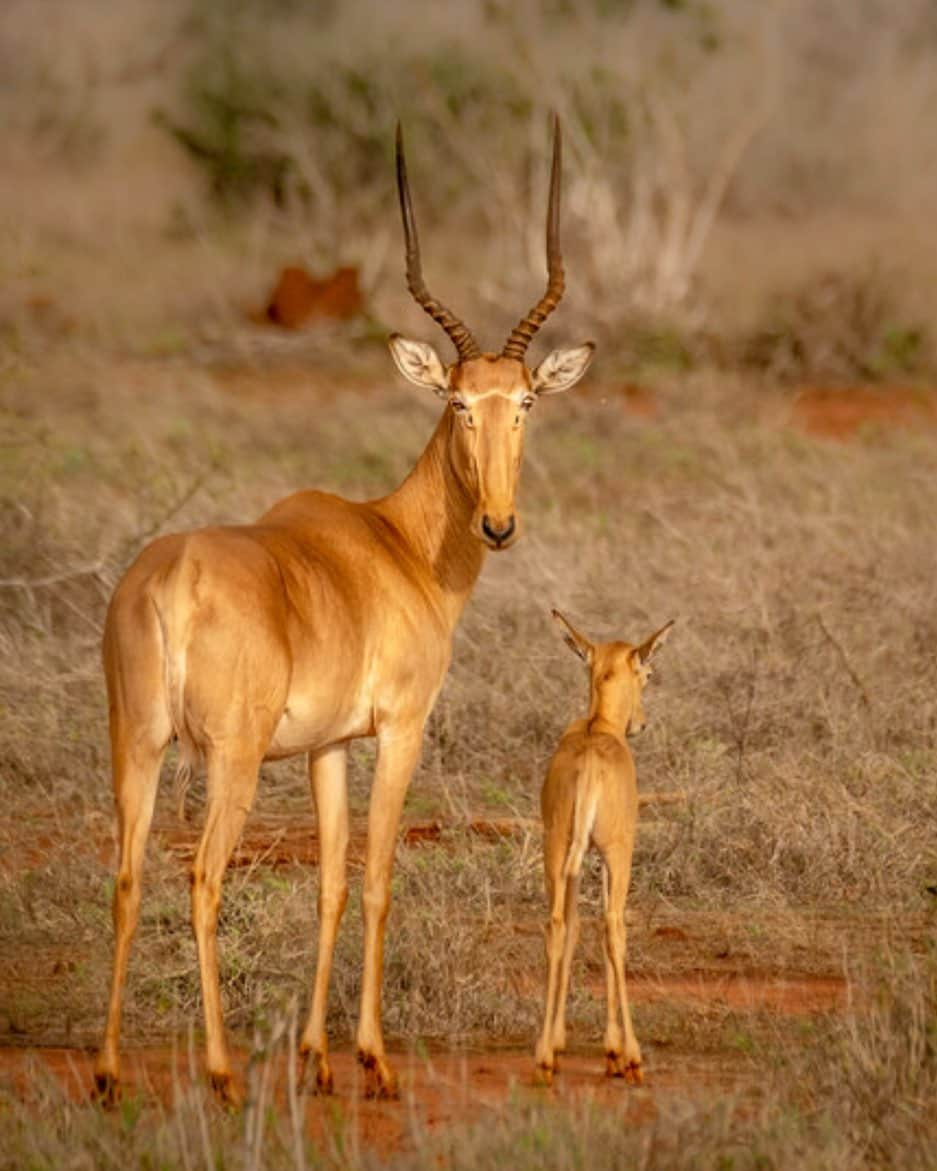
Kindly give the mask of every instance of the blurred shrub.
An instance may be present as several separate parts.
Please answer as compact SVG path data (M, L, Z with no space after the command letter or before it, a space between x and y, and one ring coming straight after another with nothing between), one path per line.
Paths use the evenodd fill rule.
M563 117L566 151L563 230L571 280L580 284L591 330L621 338L638 322L633 348L676 370L689 366L709 309L700 276L715 222L729 209L737 216L882 204L893 212L897 194L930 205L928 148L912 139L935 90L914 30L928 28L928 3L910 0L899 20L875 0L861 21L848 0L817 8L802 0L757 20L743 0L597 0L576 4L560 0L472 0L449 11L420 0L376 8L359 0L300 4L293 0L203 0L193 3L179 90L157 118L204 171L212 198L229 212L265 202L299 211L320 240L351 239L376 272L386 251L394 122L404 120L413 175L432 176L418 188L419 218L428 236L433 231L433 205L443 209L454 261L460 240L478 242L487 277L479 293L486 307L514 301L529 270L541 271L547 114L553 108ZM895 314L870 278L825 277L779 301L741 346L743 364L784 376L895 377L926 367L929 349L923 330ZM897 180L910 159L914 173ZM848 87L861 72L863 87Z
M394 124L399 117L409 129L408 154L413 172L432 175L419 200L443 206L454 238L512 229L523 257L509 256L489 278L504 284L486 291L488 301L512 300L521 257L529 268L542 266L542 203L548 165L547 130L550 109L561 113L565 134L564 241L601 326L617 327L629 313L678 316L693 308L696 274L709 232L749 139L760 123L743 110L744 134L718 126L706 151L689 150L690 120L718 68L725 14L707 6L663 2L575 5L533 0L521 9L502 4L467 4L445 23L416 0L402 10L371 12L355 2L311 15L287 6L273 22L258 7L207 0L189 47L189 65L172 115L160 110L158 120L205 172L212 197L228 211L263 201L301 207L305 221L328 235L331 222L355 223L358 235L386 222ZM649 14L654 32L653 66L630 68ZM684 366L679 345L660 334L664 364ZM432 231L430 207L420 217Z
M279 124L275 110L278 98L276 81L272 78L262 79L239 64L231 53L224 52L218 71L199 68L187 79L184 105L190 114L188 123L177 122L161 110L155 111L154 120L168 131L191 157L206 170L212 196L226 207L258 195L270 196L280 207L284 203L288 178L293 164L289 154L275 147L275 135Z
M876 270L812 275L804 285L776 298L768 308L765 323L754 328L741 342L740 357L743 365L754 367L783 380L871 380L913 376L928 371L932 358L929 340L922 324L903 321L888 280Z

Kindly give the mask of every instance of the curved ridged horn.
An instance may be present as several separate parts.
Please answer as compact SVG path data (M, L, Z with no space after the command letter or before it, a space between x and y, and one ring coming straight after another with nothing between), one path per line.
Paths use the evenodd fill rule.
M422 276L419 245L407 178L401 125L398 121L396 132L396 162L398 191L405 238L406 264L406 276L408 288L415 300L445 331L455 346L460 360L465 361L480 356L481 350L471 333L463 322L429 293Z
M546 244L548 275L547 289L543 297L525 316L512 331L502 351L502 356L522 360L531 341L548 316L559 304L565 288L565 278L559 242L560 190L562 159L561 128L558 116L554 114L554 140L546 230Z

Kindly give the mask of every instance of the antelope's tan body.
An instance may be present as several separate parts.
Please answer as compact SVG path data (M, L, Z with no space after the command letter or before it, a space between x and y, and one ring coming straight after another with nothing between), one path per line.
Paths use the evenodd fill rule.
M96 1092L106 1103L115 1100L119 1087L118 1027L130 945L138 917L142 863L165 750L177 738L184 767L202 760L207 772L207 817L192 872L192 921L197 942L205 1016L207 1072L222 1098L236 1101L220 1003L216 931L223 872L249 812L262 760L306 753L320 839L319 946L310 1013L299 1048L321 1092L332 1089L325 1028L327 992L336 933L347 897L348 802L345 781L347 745L353 737L376 736L378 755L370 801L364 890L364 967L357 1043L370 1094L395 1094L395 1077L385 1057L380 1021L383 936L390 895L390 876L401 806L421 748L423 728L448 668L453 631L482 566L486 549L506 549L520 533L514 506L526 415L540 396L575 384L590 362L592 345L553 352L531 371L522 359L526 345L563 290L558 246L559 134L556 130L548 228L549 285L546 296L521 322L500 355L482 353L466 328L424 289L399 134L398 177L407 248L407 280L415 297L453 339L460 359L445 367L430 345L393 336L391 353L405 376L446 400L440 421L413 471L397 490L381 500L358 504L322 492L302 492L281 501L255 524L213 528L159 538L144 550L120 583L109 607L103 644L121 858L114 900L116 947L106 1028L95 1071Z
M588 717L572 722L564 732L548 768L541 794L545 877L550 916L545 929L548 972L544 1025L536 1052L537 1070L549 1085L557 1068L556 1054L566 1048L565 1012L571 963L579 932L578 900L581 868L589 844L594 844L602 855L607 1001L607 1024L604 1042L607 1074L638 1084L642 1079L640 1048L633 1029L625 981L626 934L624 920L638 810L638 795L634 762L626 737L642 731L645 721L641 694L650 672L647 662L669 633L671 622L638 646L624 642L592 643L576 630L563 615L553 611L568 644L590 667L590 707Z

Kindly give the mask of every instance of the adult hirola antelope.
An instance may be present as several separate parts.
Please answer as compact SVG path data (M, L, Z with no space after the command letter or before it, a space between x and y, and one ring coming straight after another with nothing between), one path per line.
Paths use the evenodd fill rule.
M306 754L320 837L319 940L311 1007L300 1045L305 1071L323 1093L332 1090L325 1023L327 994L336 933L347 898L346 851L348 841L347 746L355 737L376 737L378 750L370 801L363 895L364 964L357 1046L369 1094L393 1096L397 1081L385 1055L380 1018L383 938L399 817L427 720L448 668L453 632L489 550L506 550L519 536L515 499L527 414L541 396L567 390L582 376L592 358L592 343L552 352L531 371L525 363L526 347L563 295L564 274L559 242L561 135L555 121L546 235L548 274L546 293L514 328L500 354L482 352L464 323L429 293L423 278L399 126L395 151L409 291L454 343L458 359L446 366L429 344L392 335L389 348L402 375L444 400L442 415L424 451L403 483L388 496L360 504L320 491L302 491L277 503L254 524L212 527L162 537L148 544L120 581L107 612L103 649L120 854L113 908L116 939L107 1022L95 1069L96 1095L109 1103L119 1092L119 1024L130 944L139 917L141 871L164 752L176 739L183 771L202 761L207 774L207 815L191 874L191 908L204 1004L207 1075L222 1100L237 1101L221 1009L216 932L223 874L251 806L262 761Z
M545 928L548 969L544 1026L535 1054L539 1078L549 1085L557 1068L556 1054L565 1048L565 1010L572 956L578 939L578 895L582 861L591 842L602 853L607 997L607 1024L605 1036L606 1073L635 1084L642 1082L641 1054L632 1023L625 982L626 933L624 919L638 811L638 797L634 761L626 740L644 729L643 689L651 673L650 660L672 630L672 620L638 645L620 641L595 644L577 630L562 613L552 611L568 645L590 669L590 703L588 716L568 725L551 760L541 792L541 807L544 830L544 866L550 917Z

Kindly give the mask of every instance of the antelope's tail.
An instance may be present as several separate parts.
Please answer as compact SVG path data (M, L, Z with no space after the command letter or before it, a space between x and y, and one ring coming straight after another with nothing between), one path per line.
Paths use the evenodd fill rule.
M173 798L179 820L184 821L186 817L185 807L187 794L198 767L200 755L187 726L185 708L187 653L189 638L189 608L184 601L187 583L187 573L178 566L164 583L162 590L153 600L159 622L163 651L164 686L173 732L178 744L178 762L173 780Z
M569 878L579 877L585 853L588 848L595 823L600 791L598 773L595 760L592 753L587 753L579 777L577 778L572 835L564 867L564 877Z

